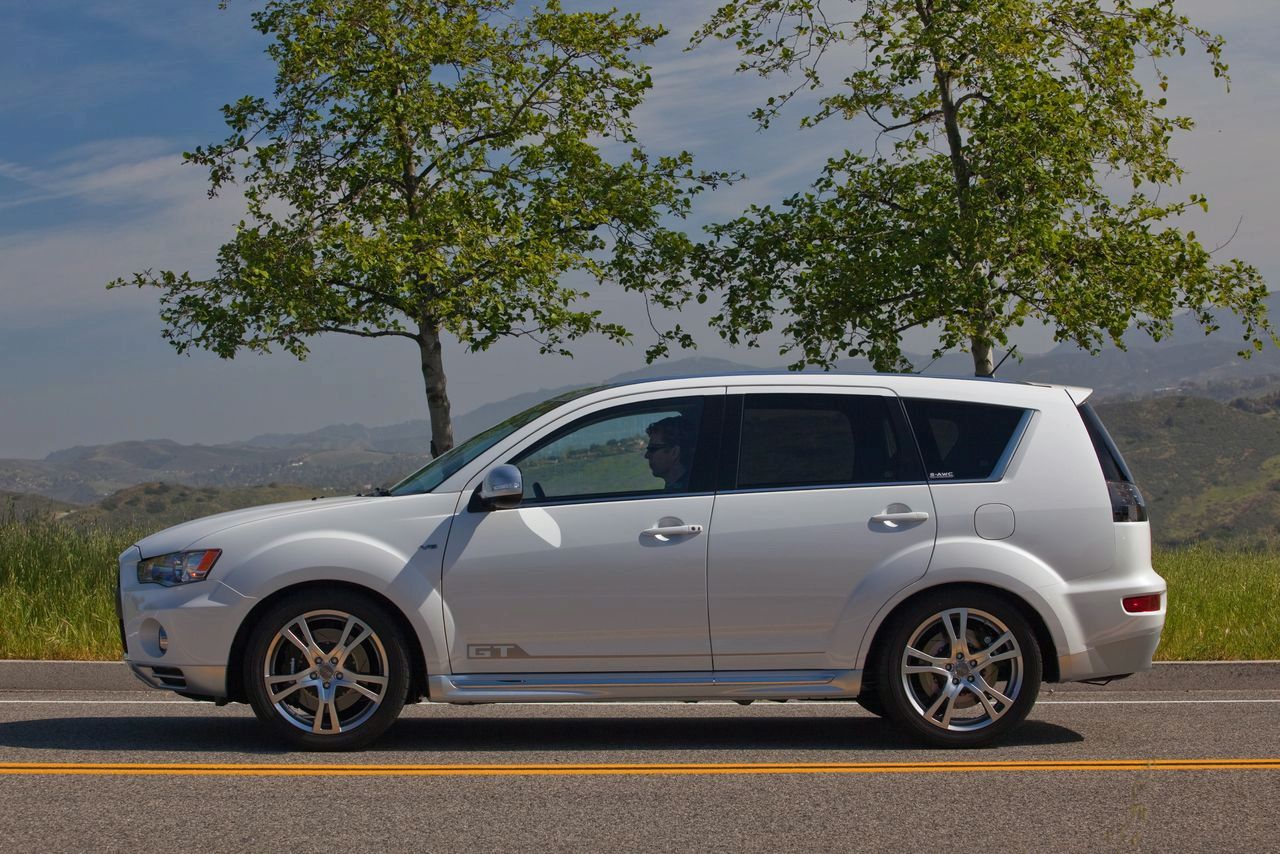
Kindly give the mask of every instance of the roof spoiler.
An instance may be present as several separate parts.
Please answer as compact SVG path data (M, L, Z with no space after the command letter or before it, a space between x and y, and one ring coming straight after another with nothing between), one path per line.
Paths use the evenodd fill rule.
M1073 386L1062 386L1072 400L1078 406L1082 405L1088 398L1093 393L1093 389Z

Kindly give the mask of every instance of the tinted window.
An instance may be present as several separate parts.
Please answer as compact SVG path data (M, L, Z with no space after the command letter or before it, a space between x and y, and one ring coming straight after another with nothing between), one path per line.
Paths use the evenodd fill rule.
M918 442L930 480L985 480L999 474L996 470L1012 441L1027 410L1019 408L963 402L919 399L906 399L904 403Z
M587 416L559 431L511 461L521 468L527 503L683 493L691 491L697 473L699 481L707 479L696 470L704 405L701 398L684 398L619 407Z
M904 442L905 431L899 407L894 399L866 395L790 394L748 394L744 398L736 487L751 488L864 484L923 480L919 460L909 442Z

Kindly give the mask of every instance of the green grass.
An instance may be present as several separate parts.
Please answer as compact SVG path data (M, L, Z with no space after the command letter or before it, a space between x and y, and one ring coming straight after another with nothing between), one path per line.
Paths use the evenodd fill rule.
M110 660L121 657L112 590L118 554L145 531L125 528L78 528L45 520L23 521L0 521L0 658ZM1280 601L1280 542L1263 542L1248 546L1201 545L1157 551L1153 564L1169 583L1169 611L1157 660L1223 660L1280 659L1280 621L1274 604Z
M56 659L85 660L120 659L121 652L113 590L118 555L142 534L138 531L103 529L80 530L49 521L18 522L0 520L0 659Z
M1256 546L1205 544L1158 551L1152 560L1156 570L1165 578L1169 586L1167 618L1156 660L1227 660L1280 659L1280 619L1275 608L1280 599L1280 544Z

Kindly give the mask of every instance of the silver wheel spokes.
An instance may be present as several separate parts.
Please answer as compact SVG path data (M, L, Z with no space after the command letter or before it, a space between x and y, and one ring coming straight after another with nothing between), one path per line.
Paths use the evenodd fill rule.
M268 695L278 713L293 726L318 734L337 734L357 727L376 712L386 694L388 682L387 657L380 639L367 624L346 612L325 610L309 612L298 616L281 628L272 640L267 652L263 678Z
M901 680L911 705L928 722L943 729L969 731L985 728L999 719L1011 709L1021 689L1023 669L1022 652L1014 636L999 619L985 612L956 607L933 615L920 624L911 635L901 661Z

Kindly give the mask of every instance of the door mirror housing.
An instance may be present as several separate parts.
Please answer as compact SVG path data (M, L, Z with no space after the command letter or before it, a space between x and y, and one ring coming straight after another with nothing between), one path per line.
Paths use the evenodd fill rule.
M494 467L485 473L478 496L483 504L490 509L510 509L519 505L523 497L523 479L519 467L509 464L503 464Z

